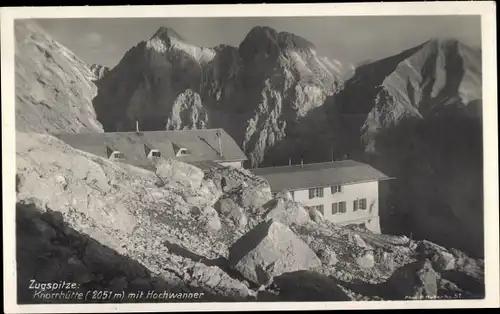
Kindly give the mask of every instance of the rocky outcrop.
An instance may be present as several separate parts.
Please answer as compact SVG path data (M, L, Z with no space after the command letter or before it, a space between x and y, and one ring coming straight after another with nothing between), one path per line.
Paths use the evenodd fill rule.
M91 70L95 77L96 82L97 81L103 78L110 70L110 68L102 65L96 64L91 64L89 67L90 71Z
M238 205L230 198L220 198L215 205L215 207L220 215L227 218L233 222L236 226L242 228L247 225L248 219L243 209Z
M95 77L91 70L76 56L68 49L53 39L42 29L32 21L20 19L15 21L15 86L16 102L15 106L16 124L16 129L21 131L46 133L57 132L104 132L101 123L97 121L92 102L93 97L97 94L97 89L93 82Z
M263 206L267 211L264 219L272 219L280 222L286 225L295 224L299 225L307 223L311 221L308 212L299 204L291 200L283 198L277 198L270 201Z
M203 129L207 127L208 117L207 111L202 105L200 95L188 89L177 96L173 103L170 115L167 119L166 129L170 130L189 129Z
M221 211L226 215L232 211L231 215L235 214L239 217L238 210L233 207L237 206L244 209L244 214L248 217L247 221L250 222L250 227L253 227L261 219L264 214L263 205L270 201L272 197L270 186L265 180L260 177L256 176L246 169L238 169L226 167L221 169L215 169L206 174L206 179L211 181L224 192L217 207Z
M184 187L194 189L200 188L204 177L204 173L201 169L189 164L185 163L172 159L167 160L161 160L161 162L156 165L156 173L160 180L161 180L165 183L173 184L171 183L177 183Z
M437 297L438 289L438 275L432 267L431 262L427 260L421 260L414 263L408 264L399 269L388 279L387 284L391 290L395 299L405 300L412 299L422 300L423 299L433 299Z
M77 243L82 240L72 240L65 234L73 230L92 240L88 243L95 243L97 252L81 260L85 264L81 272L82 280L98 281L97 287L134 287L138 285L153 286L153 277L157 277L168 286L186 287L185 291L205 292L213 300L229 298L242 300L250 296L248 289L238 290L241 284L211 267L204 278L198 273L194 278L184 276L200 260L210 266L217 266L214 261L227 254L228 246L233 243L220 230L230 230L231 226L226 226L219 220L216 210L211 207L212 199L206 195L202 188L208 184L204 180L200 183L196 176L184 176L199 188L186 189L181 182L173 180L159 186L154 172L111 161L76 150L49 135L19 133L16 135L17 189L18 212L28 207L41 219L30 218L29 226L35 225L39 232L34 236L51 243L56 247L26 245L26 250L41 250L24 254L23 261L27 263L29 259L36 260L36 254L48 254L54 250L59 250L60 243ZM73 255L80 256L77 252L69 251L66 259L60 259L56 253L39 272L47 272L48 276L53 274L47 267L54 267L59 277L69 279L73 270L65 266ZM135 275L119 270L134 261L142 265L139 269L147 269L146 273ZM40 220L52 212L56 213L57 219L62 225L54 229ZM88 273L94 274L97 270L106 274L105 279L85 279ZM23 279L34 275L30 265L19 270ZM185 200L196 200L196 205L190 203ZM178 174L185 168L176 168ZM23 235L30 230L22 229ZM225 291L225 285L232 288ZM205 199L204 205L199 199Z
M430 257L429 265L447 265L432 256L444 256L443 251L452 254L455 261L455 268L436 272L437 295L472 298L484 298L484 263L455 249L445 250L431 243L419 243L406 238L371 233L366 230L338 226L325 221L300 223L294 214L297 204L282 194L285 206L279 215L289 226L267 218L264 206L271 198L268 184L245 170L232 168L216 169L204 176L190 165L166 162L168 166L158 173L101 158L72 148L52 136L17 132L16 137L16 205L18 295L21 302L33 302L33 291L27 288L31 278L42 281L69 280L79 283L83 292L101 289L126 293L141 290L172 293L168 302L183 302L182 293L204 293L200 302L274 300L310 300L317 286L326 293L318 293L317 298L324 300L344 299L345 294L352 300L389 299L398 297L392 289L402 287L415 294L431 291L432 283L423 267L415 269L409 266L420 259ZM256 200L248 197L244 203L230 195L244 195L245 188L266 195ZM410 274L409 268L415 270L418 276L427 280L407 282L411 276L392 276L397 273ZM243 214L248 220L246 225L238 225L233 215ZM121 302L151 302L144 298L130 298ZM167 181L160 178L165 172L172 174Z
M455 257L449 252L444 248L431 242L425 240L421 241L417 247L417 252L419 252L423 258L426 258L430 260L433 266L433 268L440 272L455 269Z
M316 138L318 130L328 131L327 122L323 114L318 109L312 118L308 118L309 113L320 107L328 95L333 93L340 78L341 66L338 62L318 55L313 44L298 36L284 32L278 32L268 27L254 27L238 47L222 45L211 48L203 48L192 45L171 29L161 28L148 40L140 43L128 51L118 65L99 81L99 93L94 100L96 111L106 130L133 130L136 117L140 119L145 127L151 129L173 129L215 127L224 129L231 134L246 152L253 166L263 162L266 155L277 145L290 150L306 151L307 145ZM288 162L281 156L275 156L275 161ZM312 132L310 125L315 126Z
M321 262L311 249L287 227L281 223L270 220L262 223L257 226L233 244L229 253L229 262L231 267L237 270L246 278L255 284L266 285L270 282L273 277L280 275L284 273L307 269L311 269L321 266Z

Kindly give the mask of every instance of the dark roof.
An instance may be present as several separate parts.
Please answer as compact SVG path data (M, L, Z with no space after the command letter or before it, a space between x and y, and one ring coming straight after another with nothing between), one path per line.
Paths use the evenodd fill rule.
M250 169L253 174L260 176L266 179L270 185L273 191L290 190L295 190L344 184L348 184L389 179L391 178L367 164L351 160L339 161L298 165L260 168Z
M222 129L203 129L197 130L156 131L138 132L89 133L70 133L54 134L54 135L74 148L82 150L108 159L108 148L112 151L119 151L123 153L125 158L124 162L138 166L145 167L150 167L151 163L147 156L146 151L152 149L156 149L160 151L163 158L170 158L186 162L213 161L243 161L247 159L245 155L233 139ZM181 156L176 156L176 148L186 148L189 154ZM222 147L222 157L219 153L219 146L217 135L218 130L220 132Z

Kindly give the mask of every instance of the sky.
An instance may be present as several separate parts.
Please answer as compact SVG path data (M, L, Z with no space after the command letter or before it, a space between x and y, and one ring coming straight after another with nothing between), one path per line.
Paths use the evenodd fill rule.
M142 41L149 39L160 26L172 28L187 41L198 46L210 47L220 44L238 46L253 26L268 26L280 31L286 31L304 37L315 45L319 54L333 58L345 63L356 64L369 60L381 59L418 45L432 38L455 38L468 45L481 47L480 16L327 16L325 17L248 17L172 18L147 18L41 19L35 21L56 40L67 47L86 63L90 64L95 63L111 67L115 66L121 59L125 52Z

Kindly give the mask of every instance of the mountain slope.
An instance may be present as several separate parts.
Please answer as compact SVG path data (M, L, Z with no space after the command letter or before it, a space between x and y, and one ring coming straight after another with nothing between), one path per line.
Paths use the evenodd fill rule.
M24 131L47 132L79 132L86 131L99 132L103 131L102 125L97 121L94 109L92 105L92 99L97 92L96 86L91 82L96 78L89 68L69 50L54 40L33 22L26 20L16 20L15 27L16 51L15 55L16 115L16 129Z
M144 130L200 126L225 128L245 150L253 166L263 162L267 153L271 152L277 144L297 148L297 139L303 143L309 142L308 135L303 133L300 125L312 110L322 105L327 96L333 94L340 79L338 72L341 66L338 62L317 55L314 45L301 37L285 32L279 33L269 27L254 27L238 47L222 45L211 48L198 47L188 43L172 29L161 28L148 40L140 43L128 51L116 67L99 83L99 93L93 102L99 118L106 130L129 130L135 128L135 118L139 119ZM186 105L191 109L186 121L176 115L179 96L188 90L192 97L201 99L201 106ZM328 131L327 121L323 118L315 122L317 129ZM193 121L193 117L200 117L201 122ZM272 163L277 160L266 161Z
M446 246L458 247L480 257L483 253L482 148L481 108L482 104L481 52L454 40L431 40L397 55L358 67L354 76L345 83L343 90L334 96L328 106L329 114L336 132L342 131L340 147L355 158L363 159L397 179L388 185L388 203L382 207L381 220L383 232L411 234L415 237L426 238Z
M450 106L462 108L468 104L481 99L481 52L452 39L433 39L418 46L405 51L397 55L358 67L354 76L345 83L344 89L334 97L335 110L344 115L352 116L352 131L358 134L360 128L364 147L367 151L374 151L375 147L374 137L379 129L384 129L396 125L405 118L424 118L441 112Z

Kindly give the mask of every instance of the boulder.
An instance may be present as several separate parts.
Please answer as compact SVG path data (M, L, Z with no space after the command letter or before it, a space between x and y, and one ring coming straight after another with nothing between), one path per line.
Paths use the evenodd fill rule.
M355 259L359 267L362 268L372 268L375 264L375 259L372 251L366 251L365 253Z
M192 280L197 283L197 285L210 288L214 290L227 296L246 298L255 294L245 284L231 277L217 266L208 266L202 263L196 263L190 270Z
M330 249L324 248L325 249L321 249L316 253L323 265L328 266L334 266L338 261L336 254L332 251Z
M239 227L243 227L247 225L248 220L242 208L235 203L232 199L228 198L223 198L218 200L214 206L220 216L225 217L231 220L235 225Z
M175 182L180 184L185 187L196 189L200 188L204 175L203 171L199 168L189 164L175 160L171 159L167 159L159 162L156 167L156 173L159 178L167 184Z
M442 278L438 280L438 296L445 298L460 298L464 293L465 292L461 289L454 283L446 279Z
M316 209L312 207L309 210L309 215L310 219L316 223L320 223L324 221L324 218L322 214Z
M234 243L229 250L229 266L241 273L246 279L257 284L266 284L274 277L287 272L316 268L321 266L321 262L314 252L284 224L273 220L269 220L261 223L255 227Z
M205 202L211 206L213 206L220 197L222 197L223 193L216 185L213 181L214 180L207 179L205 178L202 182L200 189L198 191L201 196L205 201Z
M383 251L381 253L377 255L375 260L378 265L379 263L381 267L391 273L393 272L396 266L393 255L390 253Z
M217 216L211 215L212 216L208 216L205 220L205 228L208 232L215 233L217 232L221 229L222 225L220 219L218 215Z
M300 225L304 224L310 221L309 213L300 205L292 200L281 198L277 198L270 201L263 206L267 211L265 215L265 219L273 219L287 225L295 224Z
M353 234L352 237L352 242L357 246L363 248L369 248L369 247L366 243L361 237L361 236L357 234Z
M455 257L443 247L426 240L422 240L418 245L416 249L419 254L424 258L427 258L431 260L434 269L440 272L445 271L451 270L455 268Z
M219 169L215 169L207 173L206 179L212 180L217 188L224 192L224 197L233 199L238 205L246 210L260 207L267 202L272 199L272 195L270 187L266 181L259 177L254 175L249 170L237 168L226 167Z
M279 192L278 192L275 197L277 199L282 199L290 201L293 201L293 198L291 194L288 190L283 190Z
M231 192L228 196L234 200L237 204L244 208L258 208L262 206L270 200L272 199L272 195L269 188L265 188L250 186L245 188L241 187L235 189L231 191Z
M438 275L432 267L432 263L427 259L421 260L403 266L395 271L386 283L388 290L387 298L392 299L402 300L409 299L417 299L434 298L437 296L438 286Z
M234 178L228 178L224 177L222 178L221 179L221 187L223 192L227 192L239 187L242 185L242 181L240 181Z
M351 299L338 285L335 280L325 275L313 271L305 270L299 270L301 271L288 272L274 278L273 283L279 290L279 297L284 301L350 301Z

